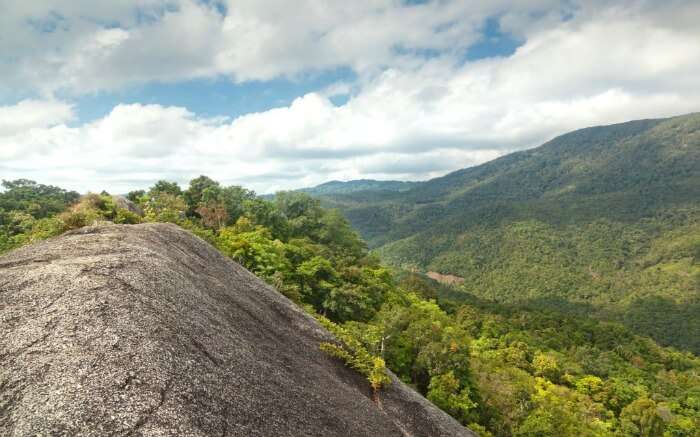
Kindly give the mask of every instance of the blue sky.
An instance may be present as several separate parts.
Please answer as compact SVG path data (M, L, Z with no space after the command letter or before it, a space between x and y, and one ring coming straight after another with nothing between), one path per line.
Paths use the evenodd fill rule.
M184 107L204 117L214 117L218 116L234 118L247 113L259 112L277 107L288 106L294 99L314 91L326 88L338 82L352 82L356 78L351 70L339 68L332 70L302 75L294 78L278 78L266 81L253 81L237 83L225 77L202 78L170 83L154 82L128 87L123 90L93 93L77 97L74 101L77 106L77 119L74 123L85 123L104 117L119 103L133 104L137 103ZM348 98L338 98L333 101L339 105L345 102Z
M700 106L700 6L694 1L673 0L663 3L635 0L610 3L602 0L458 1L359 0L355 2L303 0L296 2L277 0L150 0L110 2L79 0L61 4L45 0L22 3L0 0L0 67L0 169L3 178L27 177L84 191L105 189L121 192L168 178L184 184L199 173L266 192L316 184L332 179L424 179L483 162L513 151L536 146L556 135L579 127L697 111Z
M256 80L237 83L224 76L194 79L178 82L167 83L155 81L114 91L89 93L73 99L76 105L76 119L74 123L85 123L106 116L115 105L122 103L138 103L185 107L198 114L207 117L220 116L234 118L247 113L260 112L277 107L288 106L297 98L312 92L326 89L339 82L351 84L357 80L357 75L352 69L341 66L320 71L302 72L290 77L279 77L268 80ZM483 22L479 39L469 46L462 49L460 62L472 62L480 59L509 56L513 54L522 41L505 32L501 31L498 17L487 17ZM417 51L411 54L427 58L441 55L440 50L429 53ZM333 103L339 106L347 102L347 95L332 96ZM409 2L409 4L426 4L424 1ZM71 95L63 96L58 96L70 99Z

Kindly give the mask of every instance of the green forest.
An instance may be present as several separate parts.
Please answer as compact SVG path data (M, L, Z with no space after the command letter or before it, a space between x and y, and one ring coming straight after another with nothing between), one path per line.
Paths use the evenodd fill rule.
M375 190L326 193L319 196L325 206L342 209L343 213L385 263L401 269L449 274L463 278L463 299L474 297L490 302L619 322L634 332L652 337L659 343L700 354L700 114L693 114L667 119L638 121L583 129L556 138L539 147L520 152L418 184L405 191Z
M105 193L83 195L27 180L4 181L0 199L0 253L88 225L113 223L170 222L189 230L237 261L318 318L339 340L318 346L366 376L379 403L388 378L386 367L468 428L484 436L611 436L696 436L700 427L700 359L692 353L660 345L652 338L613 320L588 317L586 306L626 298L625 294L613 295L619 285L655 291L646 276L610 274L627 268L627 262L646 262L663 270L651 275L667 293L669 299L686 299L688 287L697 286L698 227L694 210L639 222L638 227L621 228L618 222L595 222L590 232L544 224L534 220L508 223L508 234L489 228L456 240L455 255L446 250L424 262L455 266L449 270L469 276L462 290L448 288L425 277L418 269L387 267L368 248L339 210L323 208L320 201L303 192L282 192L266 200L246 188L223 185L202 175L183 188L174 182L160 181L147 190L130 192L125 198ZM582 300L556 303L558 283L592 282L597 274L605 287L577 288ZM553 275L551 282L532 283L522 271L528 266ZM578 274L560 253L577 259L584 253L581 263L592 265L588 276ZM457 259L470 247L482 257L472 265ZM498 298L497 290L526 295L526 302ZM682 283L669 278L681 271L690 273ZM554 299L551 305L538 304L544 297ZM487 273L479 265L501 270ZM696 311L690 304L676 310ZM377 253L391 258L388 250ZM420 251L410 259L419 261Z

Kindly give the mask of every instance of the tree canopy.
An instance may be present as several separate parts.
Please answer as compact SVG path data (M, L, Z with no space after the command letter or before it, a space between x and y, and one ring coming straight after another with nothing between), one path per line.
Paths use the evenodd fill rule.
M262 278L319 319L338 339L318 346L365 376L379 406L383 389L389 382L387 368L460 422L485 436L581 436L694 436L700 428L700 359L695 355L662 346L616 322L598 320L581 313L566 313L544 306L530 306L486 299L464 290L488 289L487 283L469 279L462 290L451 289L418 273L387 268L373 255L339 212L326 209L305 193L281 193L268 201L241 187L227 187L201 176L183 191L175 183L160 182L131 196L144 216L121 207L108 193L78 196L62 190L25 181L8 182L0 198L3 207L0 225L0 251L56 235L66 230L105 221L118 223L173 222L193 232ZM519 242L546 229L535 223L519 225L510 230L511 252L537 258L537 264L546 266L550 252ZM682 259L698 256L694 245L677 233L675 237L645 253L653 259ZM587 240L588 253L606 252ZM569 243L550 241L551 247ZM631 249L621 244L619 253ZM596 273L602 264L591 265ZM485 251L483 261L493 256Z

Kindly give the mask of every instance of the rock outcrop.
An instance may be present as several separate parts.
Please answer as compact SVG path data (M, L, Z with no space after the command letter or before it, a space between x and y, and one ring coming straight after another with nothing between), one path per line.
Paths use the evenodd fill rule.
M142 209L135 203L123 196L117 195L113 195L112 198L116 206L119 208L125 209L143 218L144 214Z
M0 259L0 435L15 436L35 435L272 436L455 436L473 434L397 379L382 394L382 409L371 400L371 391L365 379L319 350L319 343L331 339L331 335L290 301L200 239L172 224L88 227L14 251Z

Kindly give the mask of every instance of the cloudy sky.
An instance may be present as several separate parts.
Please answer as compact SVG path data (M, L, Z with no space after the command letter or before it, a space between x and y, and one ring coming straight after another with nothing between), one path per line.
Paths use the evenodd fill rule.
M592 125L700 111L700 1L470 0L401 1L395 0L115 0L30 1L0 0L0 179L28 178L79 190L124 192L165 178L183 183L202 173L228 184L242 184L261 193L312 185L333 179L424 179L483 162L515 150L532 147L567 131Z

